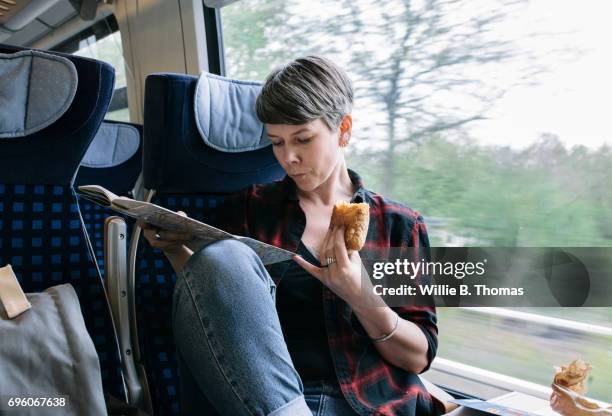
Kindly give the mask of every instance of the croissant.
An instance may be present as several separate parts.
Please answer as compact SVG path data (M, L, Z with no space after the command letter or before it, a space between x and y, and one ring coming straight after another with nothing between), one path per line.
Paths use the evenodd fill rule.
M557 369L554 379L554 383L567 388L580 394L586 393L585 382L588 373L592 368L590 364L579 359L566 366L562 366Z
M354 250L359 251L363 246L365 242L369 223L369 205L366 203L354 203L340 202L334 205L331 220L331 226L345 226L345 232L344 237L347 250Z

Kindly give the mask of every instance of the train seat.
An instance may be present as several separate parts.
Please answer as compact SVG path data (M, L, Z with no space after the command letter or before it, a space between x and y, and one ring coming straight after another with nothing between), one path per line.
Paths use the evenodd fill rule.
M120 196L134 197L132 193L136 185L142 170L142 125L112 121L104 121L87 151L80 165L75 182L75 188L82 185L99 185ZM79 203L87 231L95 251L99 268L103 277L105 276L103 247L104 245L104 221L106 217L120 214L85 199L80 198Z
M114 81L114 69L109 65L95 60L56 53L37 51L14 46L0 45L0 70L4 71L0 79L0 264L11 264L25 292L39 292L50 286L66 283L72 284L78 295L86 326L98 353L102 370L102 380L105 393L122 398L125 394L116 335L109 312L108 302L74 192L73 183L80 162L99 127L110 102Z
M261 86L257 83L234 81L204 73L199 84L196 76L163 73L150 75L146 80L145 99L143 167L143 180L148 200L173 210L182 210L192 217L215 226L215 209L222 204L224 196L255 183L266 183L282 178L284 173L274 156L269 142L265 142L263 125L257 121L254 112L254 102ZM154 407L159 415L177 414L179 410L177 360L171 325L171 306L173 289L176 277L161 251L152 249L146 242L133 238L133 244L138 243L137 255L131 259L135 264L135 295L137 333L140 358L146 369L150 391ZM232 149L220 149L241 135L249 142L247 151L239 145Z

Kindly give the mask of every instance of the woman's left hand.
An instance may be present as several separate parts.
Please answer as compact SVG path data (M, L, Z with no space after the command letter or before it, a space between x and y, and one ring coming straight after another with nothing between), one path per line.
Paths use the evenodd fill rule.
M346 248L344 236L345 230L345 226L333 226L326 234L320 255L320 262L325 267L318 267L308 262L300 256L294 256L293 259L302 267L311 274L317 278L326 286L336 294L350 304L357 302L361 295L361 274L362 264L360 256L357 251L348 252ZM327 264L327 258L336 258L335 262Z

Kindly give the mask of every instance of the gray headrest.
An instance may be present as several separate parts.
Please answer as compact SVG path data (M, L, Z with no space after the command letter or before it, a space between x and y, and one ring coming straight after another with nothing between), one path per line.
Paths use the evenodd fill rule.
M76 92L78 81L77 71L73 63L67 58L32 50L28 50L10 54L0 54L0 138L14 138L26 136L41 130L58 120L66 111L72 102Z
M261 84L256 82L234 80L206 73L201 73L196 86L194 108L196 124L201 137L207 145L217 150L225 152L242 152L260 149L271 144L263 125L257 118L255 112L255 101L261 89Z
M100 128L87 151L81 163L82 166L93 168L105 168L117 166L127 161L137 152L140 142L140 138L138 130L134 127L130 125L110 123L102 122Z

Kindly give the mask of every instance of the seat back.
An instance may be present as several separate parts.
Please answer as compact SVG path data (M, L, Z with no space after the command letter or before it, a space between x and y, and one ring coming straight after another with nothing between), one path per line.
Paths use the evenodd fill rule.
M264 183L279 179L284 176L284 172L274 157L270 146L251 151L227 153L213 148L204 142L195 115L194 99L198 77L176 74L153 74L146 79L143 167L144 187L149 190L153 202L173 210L184 210L189 216L212 225L216 225L216 208L221 205L225 196L254 183ZM159 415L179 414L177 359L171 324L172 295L176 277L161 251L152 249L147 243L140 240L135 261L135 291L136 319L141 360L145 364L153 404ZM235 125L241 115L233 112L219 112L216 99L211 99L207 107L198 109L203 118L222 125ZM232 99L240 99L242 92L239 87ZM253 90L247 92L247 100L254 100ZM254 119L254 104L250 116Z
M114 69L105 63L75 56L54 53L49 55L71 62L78 80L72 101L67 101L64 110L47 123L38 123L36 129L13 134L10 138L0 138L0 264L11 263L21 285L27 293L41 291L50 286L71 283L78 294L86 326L99 355L105 392L123 398L124 391L117 340L108 309L108 302L83 223L73 187L74 178L80 162L96 132L109 105L114 83ZM45 100L54 99L53 89L61 87L60 81L41 86L32 71L28 86L18 91L28 91L26 127L33 124L33 120L42 113L35 108L48 106ZM29 52L23 48L0 44L0 52L6 60L0 63L14 64L14 56ZM0 90L0 97L5 100L0 107L0 112L19 106L19 93L4 94ZM27 79L15 72L13 77ZM4 88L14 88L5 83Z
M142 171L142 125L111 121L104 121L90 145L81 163L75 182L75 188L82 185L99 185L120 196L126 196L133 197L132 192ZM103 277L105 276L104 257L103 249L104 245L104 218L120 214L82 198L80 198L79 203L86 228L96 255L98 266ZM127 236L131 235L129 228L131 223L127 221L128 229Z

